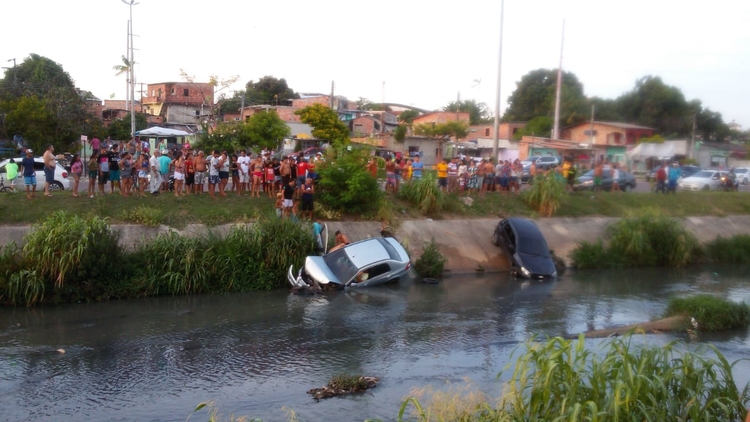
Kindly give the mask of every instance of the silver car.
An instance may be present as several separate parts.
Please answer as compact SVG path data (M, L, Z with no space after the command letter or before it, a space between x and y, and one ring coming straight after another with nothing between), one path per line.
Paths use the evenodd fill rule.
M396 282L407 273L411 265L410 259L404 248L392 236L382 238L372 238L352 243L335 251L322 256L307 256L304 265L295 277L293 266L290 266L287 276L290 283L293 287L319 287L325 289L340 289L350 287L366 287Z
M722 183L722 177L727 174L727 171L719 170L702 170L688 177L684 178L679 181L678 186L680 190L698 191L701 190L718 190Z

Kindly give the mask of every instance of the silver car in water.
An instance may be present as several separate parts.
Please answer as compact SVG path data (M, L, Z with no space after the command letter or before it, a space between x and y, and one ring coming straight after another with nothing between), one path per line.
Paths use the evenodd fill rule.
M391 237L372 238L352 243L332 252L322 256L307 256L304 264L295 277L293 265L288 270L288 280L293 287L300 287L304 288L315 287L326 289L340 289L350 287L366 287L389 283L394 283L407 273L411 265L410 259L406 251L397 240Z

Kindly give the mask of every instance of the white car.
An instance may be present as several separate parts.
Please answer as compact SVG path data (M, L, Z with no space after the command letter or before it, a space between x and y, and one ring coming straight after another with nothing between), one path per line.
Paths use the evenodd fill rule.
M739 168L735 168L734 171L736 177L736 181L737 181L741 184L747 184L750 179L750 173L748 168L740 167Z
M54 181L50 185L51 190L66 190L70 188L70 185L67 171L58 162L56 165ZM46 180L44 172L44 162L42 157L34 157L37 186L37 190L42 189ZM13 158L15 162L19 167L19 172L15 182L16 190L23 191L25 190L25 184L23 174L21 170L21 163L24 158L21 157L17 158ZM10 159L5 159L0 162L0 174L3 177L4 183L8 184L5 167L10 161Z
M721 184L723 176L728 173L727 171L717 170L703 170L697 173L696 173L689 177L680 180L678 186L680 190L696 191L703 190L718 190Z

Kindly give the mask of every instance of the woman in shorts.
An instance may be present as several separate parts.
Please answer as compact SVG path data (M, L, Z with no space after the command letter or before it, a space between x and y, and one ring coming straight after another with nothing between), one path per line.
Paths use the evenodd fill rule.
M149 157L147 153L143 152L139 155L137 166L138 173L140 196L145 196L145 189L148 184L149 166Z
M240 188L240 168L238 160L239 157L235 154L231 155L230 171L232 182L232 186L231 190L236 192L239 197L241 195Z
M184 157L182 153L178 153L176 158L173 163L174 169L174 193L177 198L182 194L185 178L185 170Z
M88 185L87 194L93 199L95 192L95 186L97 181L98 173L98 153L94 152L90 158L87 164L88 176L89 181Z

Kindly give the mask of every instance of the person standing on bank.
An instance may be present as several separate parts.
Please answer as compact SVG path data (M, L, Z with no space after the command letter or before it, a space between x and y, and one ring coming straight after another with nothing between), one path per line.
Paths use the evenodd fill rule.
M50 197L53 195L50 192L50 186L54 181L54 176L56 165L54 154L54 145L49 144L43 156L44 164L45 184L44 188L44 192L45 196Z
M34 165L35 161L33 157L33 151L30 149L26 149L26 157L23 158L21 164L21 170L23 174L26 190L26 195L29 200L35 197L36 186L37 184L36 179L36 175Z
M72 196L74 197L78 197L78 190L81 177L83 173L83 164L78 154L74 154L71 160L71 173L73 177L74 181Z
M6 166L6 175L8 179L10 188L13 193L17 192L15 188L15 180L17 177L19 168L17 164L14 159L10 159L9 163Z

